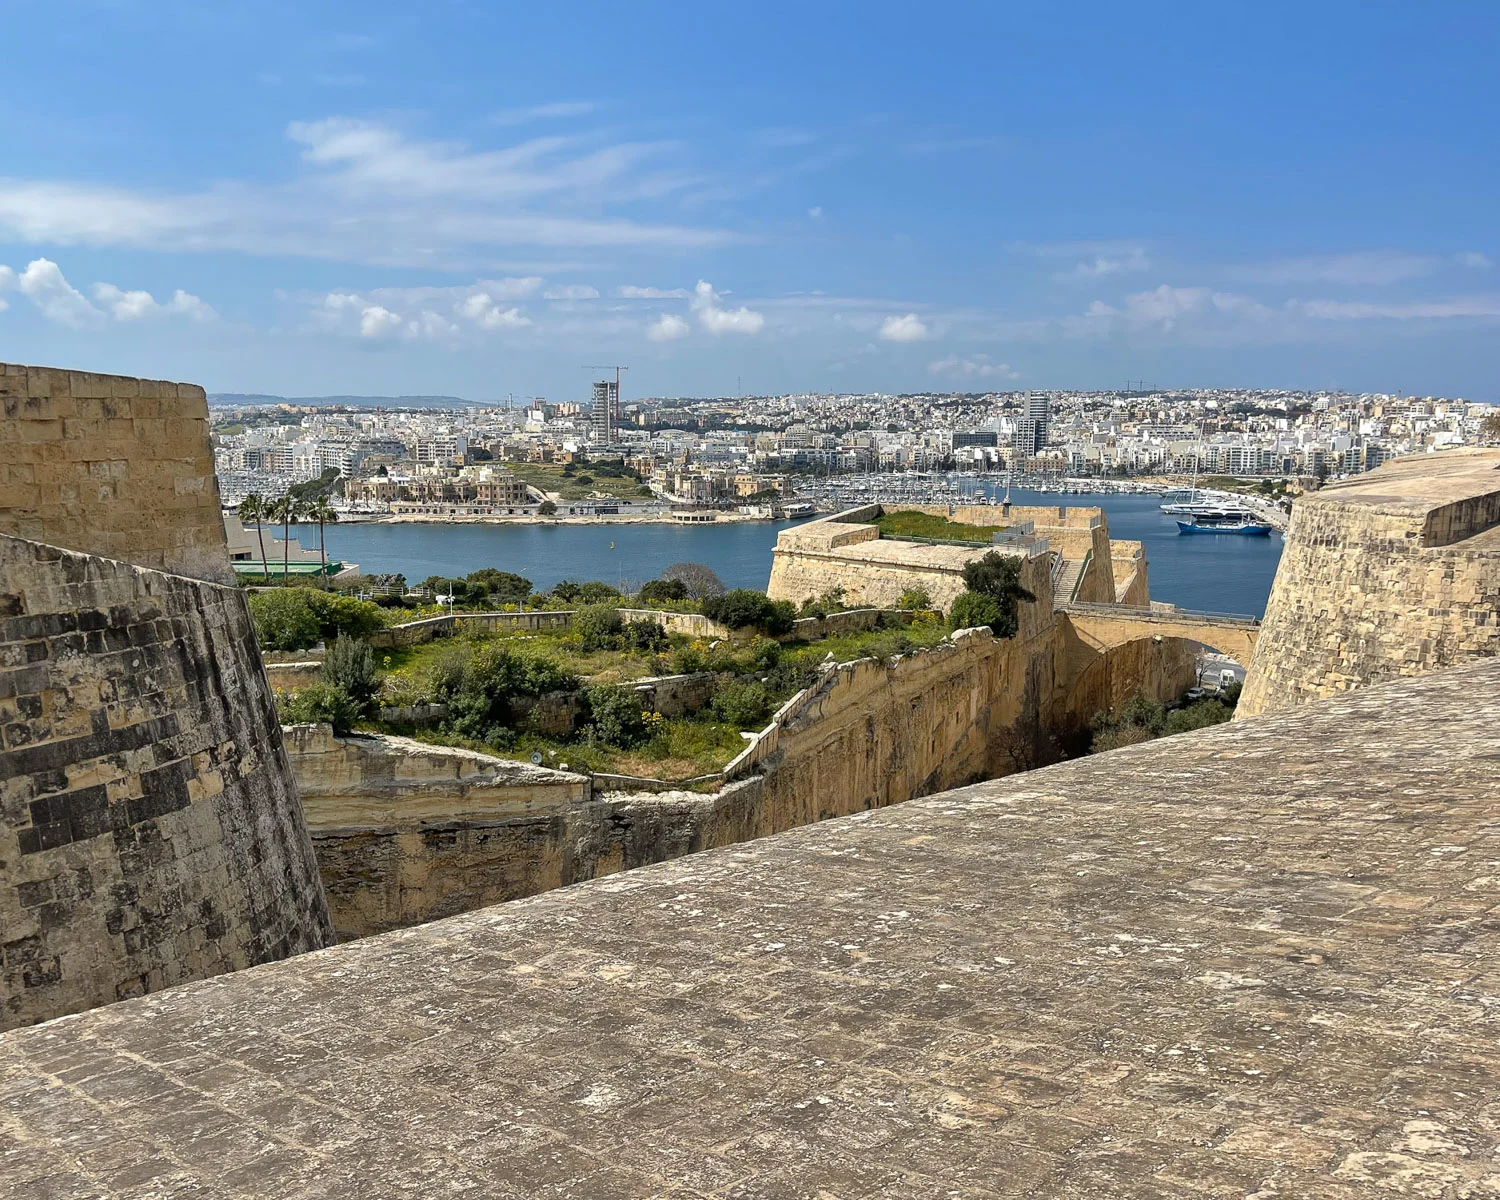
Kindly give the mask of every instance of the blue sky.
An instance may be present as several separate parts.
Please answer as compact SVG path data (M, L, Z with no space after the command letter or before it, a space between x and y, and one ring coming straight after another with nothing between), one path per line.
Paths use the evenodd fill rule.
M583 397L593 363L629 363L625 397L755 391L1118 386L1130 378L1166 385L1337 387L1500 398L1500 9L1493 4L758 4L754 5L407 3L225 5L8 1L5 95L0 127L0 359L197 380L213 391Z

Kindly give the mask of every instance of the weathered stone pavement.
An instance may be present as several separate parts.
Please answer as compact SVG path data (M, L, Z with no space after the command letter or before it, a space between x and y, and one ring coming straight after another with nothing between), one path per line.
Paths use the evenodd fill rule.
M0 1195L20 1197L833 1197L1041 1196L1335 1200L1382 1195L1469 1198L1500 1196L1500 662L1494 660L820 825L198 983L0 1037Z

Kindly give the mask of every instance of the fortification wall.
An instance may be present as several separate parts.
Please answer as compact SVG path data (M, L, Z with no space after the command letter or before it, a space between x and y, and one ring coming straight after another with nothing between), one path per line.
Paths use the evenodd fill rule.
M1117 705L1139 689L1167 701L1193 682L1194 650L1180 639L1144 637L1100 656L1073 636L1068 618L1044 600L1021 606L1018 636L997 641L987 629L964 631L939 647L886 661L868 659L833 667L815 686L791 699L723 776L727 781L716 793L592 791L579 776L396 738L336 738L324 727L294 727L287 735L338 933L347 938L420 922L701 850L777 833L810 822L900 802L941 789L1042 765L1074 747L1095 712ZM1028 561L1027 585L1045 588L1046 557ZM696 686L699 676L643 682L677 689Z
M1421 674L1478 657L1500 654L1500 451L1452 452L1401 459L1346 485L1332 487L1299 499L1294 507L1282 557L1237 715L1245 718L1396 677Z
M7 435L0 439L0 533L198 578L233 584L220 510L220 501L208 432L205 392L195 385L0 363L0 405Z
M238 590L0 535L0 929L0 1029L21 1025L326 945L332 939L322 893L243 594Z

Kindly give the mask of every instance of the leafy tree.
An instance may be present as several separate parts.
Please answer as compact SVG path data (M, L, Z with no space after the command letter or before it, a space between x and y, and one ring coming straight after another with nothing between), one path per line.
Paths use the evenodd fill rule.
M688 589L682 579L673 579L657 579L648 582L641 587L638 598L642 604L676 603L688 599Z
M302 511L302 501L290 490L272 505L269 514L272 519L281 521L283 525L283 585L287 580L289 573L289 564L290 524L300 518Z
M586 603L593 604L602 603L612 600L618 600L622 597L619 589L601 581L594 580L583 583L579 590L579 598Z
M551 516L557 513L557 505L549 499L542 501L538 506L538 514L544 516Z
M500 603L523 603L532 592L532 582L520 575L491 568L483 568L467 575L464 580L471 594L478 593Z
M680 580L685 587L689 598L700 601L711 596L722 596L726 590L723 583L712 569L703 564L684 562L671 565L661 572L661 579L666 580Z
M1035 596L1020 583L1021 559L991 551L965 565L963 576L967 591L994 598L1002 613L998 620L987 622L998 638L1013 637L1019 628L1018 607L1021 601L1035 601Z
M593 651L614 648L620 644L623 621L617 608L604 604L584 604L574 615L572 624L573 630L579 637L583 651Z
M1480 435L1483 442L1490 444L1500 444L1500 409L1496 409L1486 416L1480 427Z
M999 601L986 594L967 590L955 599L949 611L949 625L952 630L987 627L998 633L1005 623L1005 615Z
M380 607L373 603L312 588L301 589L318 623L319 632L323 640L330 642L341 635L354 638L366 638L385 625Z
M902 610L930 610L933 606L929 591L924 587L919 586L905 590L898 599L896 607Z
M248 601L261 645L270 650L291 651L307 649L317 644L321 637L319 623L308 598L309 589L280 588L251 594Z
M711 619L731 629L756 627L769 634L785 633L790 630L795 611L789 602L772 602L764 593L750 589L734 589L721 595L707 597L702 602L702 612Z
M329 647L324 659L322 671L323 682L342 691L360 716L370 716L379 687L373 652L368 643L340 633Z
M444 726L448 732L494 743L503 740L503 729L514 724L515 714L512 701L516 696L539 696L549 692L576 689L578 677L549 657L491 644L471 653L465 647L456 647L433 665L428 676L428 687L434 699L448 704L449 713Z
M639 698L632 689L613 685L602 685L586 688L585 697L589 712L589 721L585 728L585 736L592 742L627 748L637 745L646 738L646 722Z

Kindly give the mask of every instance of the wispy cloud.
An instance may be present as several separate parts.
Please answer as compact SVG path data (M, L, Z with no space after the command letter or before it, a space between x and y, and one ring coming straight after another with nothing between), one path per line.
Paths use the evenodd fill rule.
M1267 263L1238 266L1231 269L1230 277L1242 281L1285 285L1289 284L1322 283L1351 286L1373 286L1394 284L1432 275L1442 268L1445 260L1441 256L1394 251L1364 251L1353 253L1278 259Z
M660 342L676 340L689 336L690 328L687 321L676 315L663 313L647 327L646 335L649 340Z
M674 289L663 289L647 286L624 285L617 288L617 295L622 298L633 299L687 299L691 294L687 289L680 288Z
M599 297L599 292L596 288L589 285L558 285L546 289L543 293L543 298L549 300L582 300L595 299Z
M927 367L928 372L936 376L968 380L992 379L1015 380L1021 376L1007 363L992 361L986 354L975 354L965 357L954 355L930 362Z
M565 101L499 111L490 117L491 123L500 126L513 126L527 124L537 121L587 115L597 110L600 105L591 101Z
M663 198L693 181L694 175L653 164L672 149L667 143L625 143L589 148L563 138L535 138L497 150L474 150L457 143L414 140L387 124L343 118L289 124L286 135L300 150L302 171L282 184L223 183L199 192L167 193L85 183L0 179L0 235L28 242L129 247L175 251L218 250L351 261L379 265L459 267L489 257L498 247L613 247L685 250L712 248L742 239L722 229L645 222L597 211L604 205Z

